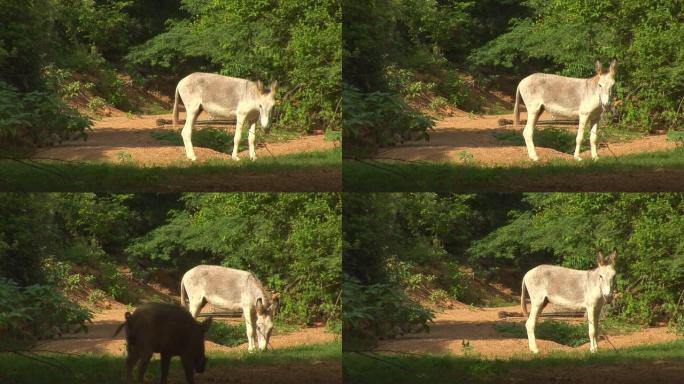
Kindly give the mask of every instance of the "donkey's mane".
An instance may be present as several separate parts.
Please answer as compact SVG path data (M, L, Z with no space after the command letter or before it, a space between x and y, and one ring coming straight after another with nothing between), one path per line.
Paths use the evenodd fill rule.
M263 295L264 295L262 299L263 303L264 306L267 307L271 305L271 291L268 289L264 287L264 286L258 278L252 273L251 272L247 280L252 279L253 283L258 289L262 291Z

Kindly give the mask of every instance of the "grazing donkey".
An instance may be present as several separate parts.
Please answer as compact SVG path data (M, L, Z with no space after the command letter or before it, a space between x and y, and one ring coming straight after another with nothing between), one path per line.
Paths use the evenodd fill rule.
M173 124L174 130L178 122L178 101L180 96L186 110L186 121L181 133L183 140L187 157L192 161L196 160L191 140L193 125L201 112L206 111L212 115L229 117L235 115L237 119L232 157L235 161L239 160L238 153L238 147L244 123L247 122L250 126L248 135L249 153L251 159L256 161L255 144L255 133L257 118L259 119L262 127L266 128L269 124L270 114L275 102L275 96L277 88L277 81L274 81L267 90L261 81L253 82L248 80L207 73L191 73L180 81L176 87L173 114Z
M186 307L186 297L190 312L195 319L206 303L229 310L235 310L242 309L245 321L249 352L255 351L255 335L258 342L258 349L263 351L267 348L273 327L272 317L276 314L279 307L279 295L270 293L251 272L211 265L199 265L185 273L181 282L181 304Z
M591 353L598 351L596 336L599 332L599 315L604 303L610 303L613 299L615 268L614 270L616 251L605 258L600 251L597 258L598 266L595 270L583 271L549 265L540 265L527 272L522 280L521 303L523 314L528 317L526 325L530 350L534 353L539 353L537 346L534 332L537 319L544 307L549 303L575 309L586 309L588 322ZM530 297L531 305L529 316L526 310L525 295L526 289Z
M614 78L617 63L614 59L610 65L609 71L604 74L600 61L596 61L596 75L589 79L565 77L551 74L535 73L521 80L517 88L515 105L514 109L516 130L519 124L519 101L521 96L527 110L527 120L523 133L529 157L534 161L538 160L533 141L533 131L541 113L546 110L555 114L571 117L578 117L579 121L574 158L581 162L580 151L580 146L583 139L585 126L588 121L591 127L590 135L591 155L594 160L598 159L596 144L597 134L597 125L604 110L610 109L611 90L615 82Z

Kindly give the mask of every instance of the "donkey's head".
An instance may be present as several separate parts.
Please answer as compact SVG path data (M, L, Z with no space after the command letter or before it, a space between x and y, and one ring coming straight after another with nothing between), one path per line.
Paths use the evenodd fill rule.
M613 253L606 257L599 251L597 259L598 267L597 269L599 277L599 286L602 296L607 303L613 302L614 290L615 283L614 283L616 272L614 267L615 263L616 251L613 251Z
M260 119L261 126L265 129L269 126L270 116L273 106L275 105L275 96L278 84L278 81L273 81L268 89L265 88L263 83L259 80L256 84L258 92L257 102L259 111Z
M608 72L603 73L603 68L601 62L597 60L595 64L596 68L596 75L598 78L597 83L599 97L601 105L604 110L608 110L611 109L611 90L615 83L615 75L617 62L616 59L613 59L610 65Z
M273 294L271 300L271 304L265 307L261 298L257 299L256 305L257 323L257 329L258 349L262 351L267 348L273 327L273 316L277 313L279 306L279 294Z

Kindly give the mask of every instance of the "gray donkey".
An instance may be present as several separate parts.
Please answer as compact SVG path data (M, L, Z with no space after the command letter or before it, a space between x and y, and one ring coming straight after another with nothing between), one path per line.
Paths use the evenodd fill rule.
M591 353L596 352L598 348L596 336L599 332L599 317L603 304L612 302L614 291L615 263L616 251L606 257L599 251L597 261L598 267L592 270L584 271L549 265L540 265L527 272L522 280L521 305L524 315L528 317L526 325L530 350L534 353L539 353L534 332L537 319L545 306L549 303L578 310L585 309L587 314ZM529 315L526 310L525 295L527 289L531 304Z
M515 117L515 129L519 124L519 101L521 96L527 110L527 121L523 133L529 157L534 161L538 160L533 141L533 131L541 113L546 110L554 114L571 117L579 118L579 123L574 154L574 158L580 162L580 148L584 135L584 129L587 121L591 127L590 136L591 155L594 160L598 159L596 144L597 134L597 125L604 110L610 109L611 90L615 82L614 78L617 63L614 59L610 65L609 71L604 73L600 61L595 62L596 75L589 79L565 77L551 74L535 73L521 80L517 88L514 111Z
M174 130L178 122L178 107L179 95L182 100L186 110L186 121L181 133L183 140L187 157L191 160L196 160L191 140L193 126L198 116L203 110L212 115L229 117L235 115L237 120L232 157L235 161L239 160L238 153L238 146L241 139L243 125L246 121L250 126L248 135L249 153L251 159L256 160L255 146L256 124L258 118L262 127L266 128L269 124L270 114L275 102L275 97L277 86L277 81L272 82L268 90L261 81L255 82L243 79L224 76L216 74L198 72L191 74L180 80L176 88L173 115L173 124Z
M278 294L271 294L262 284L253 273L225 267L212 265L199 265L186 272L181 280L181 306L188 306L192 317L196 318L199 313L206 303L229 310L242 310L245 322L249 352L254 351L258 343L258 349L263 351L267 348L273 327L272 317L276 314L280 303Z

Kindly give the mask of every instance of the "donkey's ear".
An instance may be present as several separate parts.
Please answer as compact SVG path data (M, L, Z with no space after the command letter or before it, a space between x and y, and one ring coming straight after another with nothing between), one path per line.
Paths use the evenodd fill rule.
M617 61L616 59L613 59L610 64L610 65L609 69L610 73L614 75L616 71Z
M266 93L265 92L265 88L263 82L261 80L257 80L256 84L257 88L258 91L262 94Z
M597 257L597 263L599 266L603 266L607 263L605 263L605 258L601 251L599 251Z
M270 92L275 94L276 91L278 86L278 82L279 81L275 80L271 83L270 88Z
M602 65L600 61L598 60L596 60L595 65L595 70L597 74L601 74L602 72Z
M615 265L616 254L616 250L615 250L608 256L608 260L611 265Z
M256 313L260 315L264 313L264 309L263 302L261 298L258 298L256 302Z

